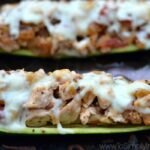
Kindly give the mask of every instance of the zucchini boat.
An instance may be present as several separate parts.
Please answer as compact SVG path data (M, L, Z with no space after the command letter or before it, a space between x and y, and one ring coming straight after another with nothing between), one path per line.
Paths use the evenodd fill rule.
M81 74L65 69L47 73L46 74L41 68L39 71L33 72L27 72L23 70L9 71L0 70L0 131L10 133L24 133L28 134L33 133L38 134L42 133L51 134L61 133L63 134L67 133L71 134L76 133L112 133L136 131L150 129L150 81L130 81L122 77L114 77L110 74L101 71L97 71Z
M71 2L43 0L45 1L23 1L17 4L4 5L1 9L0 14L0 49L4 52L21 55L33 56L52 57L84 57L108 53L125 52L131 51L146 50L150 48L150 18L149 14L150 6L150 1L146 0L140 1L134 1L130 0L126 1L116 0L107 1L109 0L81 1L69 1Z

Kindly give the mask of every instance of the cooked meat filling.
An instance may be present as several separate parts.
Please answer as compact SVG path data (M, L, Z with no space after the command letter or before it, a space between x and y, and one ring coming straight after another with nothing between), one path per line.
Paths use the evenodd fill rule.
M137 50L146 49L150 48L150 30L149 32L150 24L150 16L149 18L150 3L148 0L138 1L131 1L133 0L125 1L120 0L104 1L73 1L67 2L63 1L59 2L47 0L43 1L24 1L19 3L15 5L6 5L1 8L0 19L0 48L7 52L11 52L22 49L27 50L31 52L36 55L43 56L50 56L55 57L63 55L74 56L88 56L99 53L107 53L118 50L119 51L123 48L127 50L134 46Z

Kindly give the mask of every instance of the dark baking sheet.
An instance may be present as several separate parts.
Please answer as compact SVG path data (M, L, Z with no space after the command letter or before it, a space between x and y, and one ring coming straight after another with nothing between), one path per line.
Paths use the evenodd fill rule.
M111 73L115 76L117 75L121 75L125 76L130 79L134 80L143 79L150 79L150 51L147 51L143 52L130 53L107 55L95 57L79 59L77 58L64 59L60 60L54 59L34 58L28 57L16 56L1 54L0 57L0 69L4 69L8 70L15 69L24 69L28 71L35 71L41 68L43 68L46 72L53 71L57 69L62 69L67 68L71 70L74 70L78 72L82 73L95 70L101 70L106 71Z
M0 136L2 140L0 143L0 150L29 150L33 149L38 150L56 150L54 149L61 150L149 150L150 148L150 138L149 133L143 132L141 133L124 134L110 135L108 136L104 135L83 135L77 136L79 135L69 136L65 135L61 136L33 136L13 136L5 137Z

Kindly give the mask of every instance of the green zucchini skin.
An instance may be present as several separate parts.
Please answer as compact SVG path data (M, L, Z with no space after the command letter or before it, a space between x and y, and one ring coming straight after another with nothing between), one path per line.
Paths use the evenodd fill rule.
M65 59L74 57L78 58L82 58L91 57L97 56L110 54L123 53L123 54L133 52L140 51L136 46L132 45L129 46L121 48L112 49L112 51L108 53L104 53L106 54L102 53L98 52L98 51L92 54L85 56L78 56L63 54L61 54L53 56L41 56L34 53L28 50L24 49L17 50L13 52L5 52L4 50L0 49L0 53L11 54L11 55L22 56L31 57L35 57L35 58L37 57L48 58L48 57L56 59Z
M120 126L114 127L87 127L86 125L86 127L79 125L77 126L79 127L71 127L66 129L68 129L72 131L73 132L67 133L65 134L111 134L124 133L135 132L147 130L150 130L150 126L125 126L123 125L119 127ZM50 134L48 135L53 134L51 135L56 134L60 134L60 131L59 133L56 127L43 127L41 128L25 128L21 130L16 131L5 129L0 129L0 133L3 134L28 134L26 135L31 134L35 135L46 134Z

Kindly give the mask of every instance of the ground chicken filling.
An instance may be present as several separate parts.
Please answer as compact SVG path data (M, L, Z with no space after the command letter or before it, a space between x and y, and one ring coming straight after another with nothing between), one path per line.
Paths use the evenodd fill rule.
M83 1L57 2L46 0L42 1L23 1L18 4L14 5L7 5L2 7L0 15L0 48L7 52L11 52L22 49L27 50L31 52L36 55L45 56L51 56L56 57L61 55L76 56L87 56L100 53L107 53L118 50L119 52L121 48L125 48L125 50L131 49L132 45L138 49L148 49L150 46L150 29L150 17L149 13L150 7L150 1L146 0L142 1L131 1L117 0L101 1L97 0L93 1Z
M0 128L4 128L12 130L19 130L28 127L43 127L53 125L57 125L58 129L62 129L61 125L72 124L77 124L97 126L102 125L129 124L139 124L150 125L150 88L149 81L129 81L122 77L114 77L110 74L104 72L96 71L83 74L79 74L73 71L64 69L55 71L47 74L42 70L35 72L27 72L23 70L11 71L7 71L1 70L0 73Z

